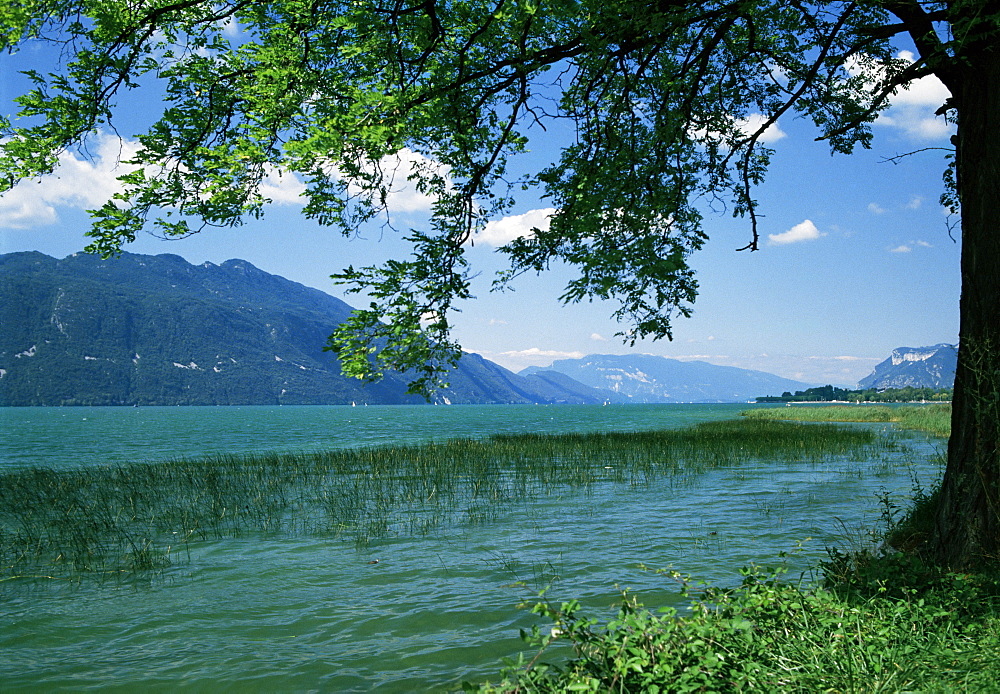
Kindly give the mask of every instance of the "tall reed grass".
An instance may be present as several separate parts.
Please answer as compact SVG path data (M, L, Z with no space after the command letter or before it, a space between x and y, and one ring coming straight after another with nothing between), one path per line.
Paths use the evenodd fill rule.
M746 418L759 421L764 420L806 421L811 422L891 422L902 428L925 431L939 437L946 437L950 435L951 425L951 404L936 404L892 407L884 405L859 404L857 405L818 405L765 408L744 411L740 414Z
M835 455L872 456L898 445L890 436L840 427L749 419L698 424L687 429L643 432L548 435L502 435L480 440L456 440L420 446L390 446L300 454L221 455L204 458L67 469L35 468L0 473L0 586L18 584L33 577L77 580L84 576L108 576L163 569L199 541L250 535L270 536L312 534L341 537L360 546L387 535L424 535L443 525L492 522L512 504L597 483L641 484L663 476L692 475L709 468L740 465L755 460L821 460Z

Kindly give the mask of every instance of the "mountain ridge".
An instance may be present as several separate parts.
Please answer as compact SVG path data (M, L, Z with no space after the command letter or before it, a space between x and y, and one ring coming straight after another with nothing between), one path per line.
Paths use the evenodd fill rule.
M957 362L957 345L948 343L940 343L931 346L914 348L900 347L893 350L888 359L876 365L872 373L859 381L858 388L879 390L910 387L945 388L953 387Z
M60 260L35 251L0 255L0 405L26 405L415 404L424 399L405 393L408 377L391 371L379 383L367 384L343 376L334 354L324 350L328 336L353 310L348 304L326 293L264 271L241 259L195 265L172 253L152 256L126 253L110 261L79 252ZM443 404L531 403L566 404L750 401L762 393L775 394L811 385L767 373L648 355L591 355L581 360L558 360L550 368L530 367L516 374L476 354L466 353L447 378L451 386L435 396ZM579 367L588 359L593 369Z
M702 361L685 361L649 354L612 355L593 354L577 359L556 360L547 369L561 373L588 386L606 389L630 402L654 403L689 402L742 402L751 401L762 392L769 391L777 395L784 391L805 388L808 384L764 372L710 364ZM519 375L529 375L544 369L537 367L529 367L520 371Z
M351 404L403 404L424 402L419 396L406 395L407 376L390 372L380 383L366 384L344 377L333 354L323 350L328 335L352 310L348 304L323 292L266 272L241 259L195 265L174 254L147 256L126 253L107 261L88 254L75 254L59 260L34 251L0 256L0 405ZM452 386L437 397L441 403L600 403L606 397L580 384L569 387L521 377L477 355L464 355L457 370L448 375Z

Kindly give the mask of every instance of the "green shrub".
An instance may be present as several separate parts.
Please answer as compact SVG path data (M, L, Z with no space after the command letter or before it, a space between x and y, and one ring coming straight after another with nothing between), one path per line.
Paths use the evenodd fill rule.
M707 589L693 602L690 614L679 616L671 610L653 614L626 593L616 616L604 626L580 616L577 603L565 603L558 608L541 601L533 610L554 624L548 631L537 627L524 638L538 653L531 659L508 663L502 682L479 686L480 692L777 692L995 691L1000 673L1000 617L996 597L996 582L942 574L932 590L905 589L896 597L883 590L866 597L820 587L809 590L780 580L780 573L746 569L741 586L731 590ZM895 575L891 561L883 565L885 581L911 578L910 570ZM551 661L543 660L546 653L563 658ZM467 683L466 691L478 690Z

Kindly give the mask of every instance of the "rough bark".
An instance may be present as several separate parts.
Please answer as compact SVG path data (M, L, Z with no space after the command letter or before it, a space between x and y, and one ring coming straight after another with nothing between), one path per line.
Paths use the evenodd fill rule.
M1000 52L984 41L978 48L966 52L959 76L948 81L958 110L956 165L957 184L962 210L962 258L961 263L960 342L947 466L943 481L934 544L937 559L956 570L1000 561L1000 459L997 440L1000 433L1000 235L997 228L1000 223Z

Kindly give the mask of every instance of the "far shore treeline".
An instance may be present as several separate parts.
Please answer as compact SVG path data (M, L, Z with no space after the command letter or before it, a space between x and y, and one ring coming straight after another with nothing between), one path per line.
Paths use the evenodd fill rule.
M760 396L755 399L759 403L794 402L879 402L887 403L898 402L951 402L953 394L953 388L904 387L906 388L875 390L877 389L853 390L838 388L830 385L793 392L786 391L779 396Z

